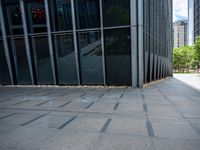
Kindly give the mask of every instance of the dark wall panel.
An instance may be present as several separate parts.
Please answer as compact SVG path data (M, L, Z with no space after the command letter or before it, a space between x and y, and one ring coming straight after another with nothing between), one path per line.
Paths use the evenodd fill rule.
M38 84L53 84L53 76L51 64L49 51L48 42L47 36L41 36L37 37L32 37L32 47L35 54L36 71L37 78L38 80Z
M115 26L130 25L130 0L102 0L103 2L103 12L104 26L106 27Z
M74 48L73 41L73 37L72 33L68 34L67 33L59 35L54 35L55 48L56 54L57 65L58 75L59 84L78 84L77 74L76 65Z
M77 29L96 28L99 28L100 26L100 15L99 4L99 0L75 0L75 9L76 21Z
M11 84L10 78L9 74L6 60L4 51L3 46L3 42L0 37L0 84Z
M110 85L131 85L131 53L130 28L127 28L123 29L116 29L106 30L104 31L105 35L105 46L106 70L107 84Z
M102 52L102 48L100 31L92 31L88 32L82 32L78 33L79 51L80 62L81 78L82 84L103 84L103 71Z

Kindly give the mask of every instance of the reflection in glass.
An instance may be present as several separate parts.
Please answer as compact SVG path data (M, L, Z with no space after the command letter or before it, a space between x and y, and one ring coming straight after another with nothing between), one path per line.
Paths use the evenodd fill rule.
M72 20L71 9L71 5L70 0L54 0L50 2L51 6L50 5L52 20L51 18L53 25L53 31L59 31L72 30Z
M3 7L5 7L4 12L5 10L4 16L5 14L5 19L8 23L7 22L8 26L6 27L8 27L8 31L10 32L7 32L11 35L16 35L23 34L23 29L21 17L21 12L19 4L19 1L5 6Z
M130 25L130 0L102 0L103 2L103 10L104 26L108 27L111 26L117 26L126 25Z
M101 37L100 32L96 32L92 31L90 32L82 33L78 33L79 50L80 64L81 74L82 84L103 84L103 78L102 59L102 52Z
M59 84L78 84L77 74L75 56L73 44L73 35L71 34L64 34L62 35L55 35L54 37L55 43L55 47L57 60L57 64L58 76Z
M35 52L36 56L36 63L37 73L38 84L53 84L53 76L50 57L49 51L48 42L47 36L41 36L39 37L32 37L32 43L33 51Z
M25 11L27 19L27 23L29 23L29 29L30 31L28 32L35 33L45 32L47 31L46 22L46 18L44 4L44 0L38 0L34 1L25 1L25 9L26 7Z
M105 46L106 70L107 84L110 85L131 85L131 53L130 34L130 29L128 28L124 28L126 29L117 29L105 30Z
M28 63L27 58L25 47L24 40L23 38L20 38L16 39L12 39L10 40L10 44L12 51L14 55L15 69L16 67L17 75L16 73L17 79L17 83L20 84L29 84L31 83L30 72L28 67Z
M11 82L9 76L10 78L9 74L7 64L5 57L5 55L3 47L3 42L1 38L0 39L0 84L10 84Z
M99 0L75 0L75 7L76 13L75 11L76 17L77 29L93 28L97 28L100 27L100 21Z

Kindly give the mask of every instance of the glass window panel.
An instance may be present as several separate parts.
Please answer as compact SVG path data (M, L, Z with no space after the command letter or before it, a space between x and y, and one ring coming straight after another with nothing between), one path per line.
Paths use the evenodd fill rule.
M130 0L102 0L103 2L103 12L104 26L108 27L113 26L130 25Z
M10 78L8 70L8 68L6 60L4 51L3 46L3 42L0 36L0 84L11 84Z
M102 51L101 36L99 31L92 31L90 32L78 33L79 48L80 66L81 74L82 84L103 84L103 77L102 58Z
M8 3L6 3L8 4L3 6L4 9L3 9L5 13L4 12L5 21L8 26L6 26L7 30L9 35L16 35L23 34L23 29L21 16L21 12L20 8L19 1L18 2Z
M36 55L36 59L35 57L36 63L36 71L38 82L38 84L53 84L53 75L52 70L50 57L48 44L48 40L47 36L41 36L37 37L32 37L32 44L33 50Z
M76 13L75 11L76 17L76 19L77 29L94 28L99 28L100 26L100 17L99 4L99 0L75 0L75 7Z
M47 32L46 19L46 17L44 5L44 0L37 0L33 1L25 1L25 11L27 19L27 23L29 28L28 28L30 33L34 33Z
M130 32L130 28L127 28L123 29L116 29L106 30L104 31L105 35L105 49L106 67L106 72L107 84L110 85L131 85L131 49Z
M17 72L16 77L17 75L17 83L20 84L31 84L30 72L29 70L27 58L25 47L24 40L23 38L19 38L17 39L11 39L10 42L10 46L12 50L14 57L15 67Z
M59 31L72 30L72 22L71 5L70 0L54 0L50 2L51 12L52 22L53 26L51 27L53 27L53 31Z
M71 34L66 34L62 35L54 35L55 47L57 59L57 66L58 74L59 84L78 84L77 74L76 65L75 55L73 43L73 35Z

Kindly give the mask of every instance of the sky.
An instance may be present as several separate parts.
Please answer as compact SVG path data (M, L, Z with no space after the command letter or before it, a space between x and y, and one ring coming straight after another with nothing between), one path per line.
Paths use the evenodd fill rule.
M188 16L188 0L173 0L173 13L174 11L173 16L173 21L182 20L187 20Z

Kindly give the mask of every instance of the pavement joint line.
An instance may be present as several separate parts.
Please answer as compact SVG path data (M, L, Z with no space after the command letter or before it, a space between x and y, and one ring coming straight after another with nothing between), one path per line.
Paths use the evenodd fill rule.
M28 100L23 100L25 101L18 102L14 104L11 105L16 105L24 103L30 101Z
M83 93L83 94L79 96L82 97L86 95L88 93Z
M162 83L169 87L174 88L185 97L189 100L197 104L200 104L198 101L194 100L189 96L188 96L184 93L178 89L174 87L167 84L167 83L164 82Z
M46 100L48 101L45 101L34 106L40 106L46 103L50 102L50 100Z
M99 98L102 98L103 97L105 93L104 93L100 95Z
M105 133L107 129L110 124L112 119L107 119L107 120L104 125L100 131L100 133Z
M12 98L7 98L0 101L0 102L4 102L12 100Z
M157 89L157 86L154 87L163 95L166 100L168 100L178 114L180 114L182 117L183 118L188 122L190 126L196 133L200 135L200 129L197 127L191 122L187 119L188 118L184 116L182 111L177 107L177 105L172 102L171 101L158 87Z
M114 107L113 110L117 110L118 106L119 106L119 102L117 102Z
M62 97L69 94L69 92L66 93L61 95L59 96Z
M148 111L147 104L143 104L143 109L146 114Z
M73 117L63 124L57 129L62 129L70 123L78 117L75 116Z
M41 115L29 121L22 124L20 125L23 126L24 126L33 122L34 121L35 121L45 116L46 115L48 114L44 114L42 115Z
M7 118L16 114L18 113L13 113L11 114L10 114L6 116L0 118L0 120L6 118Z
M59 106L59 108L61 108L71 103L73 101L70 101L66 103Z
M95 102L92 102L87 106L84 108L89 109L94 103Z
M151 122L148 120L147 119L146 123L148 134L150 137L155 137L155 136L152 126Z
M101 114L108 115L112 115L112 113L97 112L89 112L81 111L77 111L73 110L75 111L71 110L62 110L48 109L37 109L33 108L35 109L27 108L17 108L5 107L7 108L0 107L0 109L5 109L18 110L33 111L41 111L45 112L43 111L48 112L46 111L51 112L65 112L80 113L90 113Z

